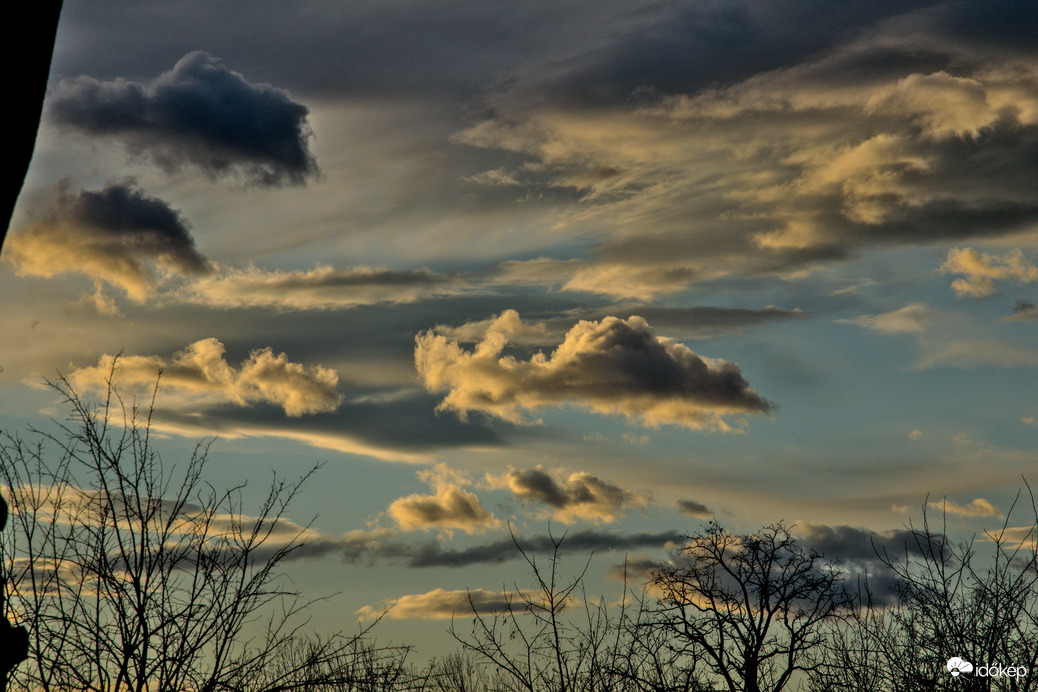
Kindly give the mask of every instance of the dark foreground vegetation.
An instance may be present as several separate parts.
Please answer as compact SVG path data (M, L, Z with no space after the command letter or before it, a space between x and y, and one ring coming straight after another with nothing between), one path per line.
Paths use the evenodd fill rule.
M28 632L27 655L0 683L0 690L322 691L549 692L617 691L842 692L1037 691L1038 682L1038 563L1034 550L1038 515L1028 487L1026 527L1013 526L1008 516L999 532L963 543L949 540L943 526L909 527L902 546L874 546L869 569L831 562L806 546L782 523L738 536L713 523L687 539L664 563L628 567L623 598L610 604L585 592L582 573L566 576L561 559L564 537L547 556L528 553L516 542L533 583L517 585L499 612L459 614L450 627L459 651L421 666L409 662L409 647L377 645L370 630L319 637L304 631L309 601L288 588L279 567L301 545L302 531L282 519L302 480L273 482L259 510L244 511L241 488L218 490L204 483L207 444L179 466L164 466L150 442L150 409L125 405L114 392L98 406L87 405L65 381L57 383L73 414L59 435L33 431L29 440L6 433L0 449L0 480L11 509L2 539L3 616L0 634Z

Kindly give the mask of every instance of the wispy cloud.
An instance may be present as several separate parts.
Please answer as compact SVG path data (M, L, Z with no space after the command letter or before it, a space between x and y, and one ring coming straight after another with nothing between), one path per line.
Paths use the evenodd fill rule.
M926 325L930 324L934 319L933 313L926 305L919 303L913 303L893 311L878 314L862 315L852 318L834 320L839 323L858 325L873 332L888 333L913 333L917 334L923 331Z
M380 617L384 612L389 619L445 619L470 617L476 614L483 615L494 615L512 610L518 614L529 612L526 603L538 603L543 595L538 591L494 592L483 589L455 590L449 591L439 588L425 593L405 595L393 600L382 606L365 606L355 612L361 620L371 620Z
M175 293L174 298L221 308L266 307L289 310L318 310L341 309L381 303L407 303L422 299L458 294L470 289L466 282L457 276L438 274L427 269L401 270L363 266L343 268L317 266L310 270L288 271L267 271L254 267L243 269L223 269L186 284Z
M456 133L452 141L472 147L523 154L522 163L499 171L529 190L566 190L580 202L558 207L554 227L598 238L587 258L559 260L546 257L508 264L504 271L515 280L624 297L649 298L722 276L771 273L795 276L822 263L845 260L861 247L932 243L1003 235L1025 229L1037 219L1034 154L1038 146L1038 73L1008 51L982 51L941 38L939 29L920 17L911 29L892 23L798 64L711 89L630 100L625 104L570 103L554 107L541 100L503 99L494 116ZM919 57L920 45L944 57L935 64Z
M928 507L951 514L966 517L1003 517L1002 513L997 507L987 500L983 498L977 498L964 505L946 499L930 501Z

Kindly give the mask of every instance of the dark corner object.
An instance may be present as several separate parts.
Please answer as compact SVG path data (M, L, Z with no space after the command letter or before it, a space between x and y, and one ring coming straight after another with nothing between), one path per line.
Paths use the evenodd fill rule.
M4 50L6 55L5 64L20 66L6 75L15 81L13 92L18 95L13 101L19 105L6 109L11 135L8 140L8 171L0 190L0 217L2 224L0 235L0 247L6 236L14 208L33 154L48 79L58 23L63 0L43 0L22 5L16 31L20 40L6 42ZM12 24L8 29L15 30Z
M12 627L6 618L6 605L5 601L6 591L6 584L4 578L0 576L0 691L6 690L8 674L17 664L26 659L28 652L28 633L25 627ZM0 532L6 524L7 514L7 504L0 496Z

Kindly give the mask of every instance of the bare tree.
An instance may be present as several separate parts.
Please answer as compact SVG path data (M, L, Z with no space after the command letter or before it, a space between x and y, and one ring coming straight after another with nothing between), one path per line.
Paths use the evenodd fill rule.
M473 616L471 634L461 634L453 621L449 631L463 646L493 667L500 690L524 690L528 692L570 692L617 689L614 661L614 625L604 602L590 603L583 588L583 578L590 562L590 557L576 577L564 578L562 570L561 548L565 537L551 538L552 548L545 565L524 549L513 535L517 549L529 566L534 588L525 590L515 583L513 591L503 591L505 606L499 614L483 614L475 602L470 603Z
M959 543L948 539L946 513L938 529L931 526L924 502L922 528L910 527L909 544L897 555L883 550L877 554L892 578L893 589L891 594L869 594L847 626L834 632L830 642L827 665L816 672L813 689L846 692L863 689L860 678L866 674L877 688L898 692L981 691L1032 692L1038 688L1038 559L1035 548L1038 537L1038 508L1028 486L1032 518L1025 526L1011 526L1011 519L1020 499L1019 495L997 529ZM952 677L946 664L955 656L969 663L974 669ZM995 663L999 674L978 673Z
M841 573L816 553L801 546L781 522L747 535L735 535L713 522L701 533L689 537L671 565L658 571L650 583L659 592L653 625L662 628L669 636L669 646L692 661L701 661L712 677L731 692L778 692L786 688L798 671L811 671L817 664L812 654L823 640L822 624L843 614L849 605Z
M451 690L490 689L497 691L554 692L699 692L705 689L697 671L668 645L668 633L651 621L644 596L630 598L625 570L623 600L611 607L604 598L588 598L583 581L591 560L590 556L575 577L564 576L561 552L565 537L551 537L552 551L543 559L526 551L513 534L514 544L529 568L533 589L522 589L518 583L503 593L505 605L501 613L484 614L477 603L470 602L473 618L470 634L461 634L453 621L450 631L466 650L492 669L493 681L467 667L463 684L443 688Z
M55 434L32 430L32 443L7 432L0 443L0 478L11 500L10 533L3 542L2 574L6 579L8 615L30 629L29 662L16 669L13 688L40 690L191 690L208 691L254 689L255 680L269 680L266 690L297 690L312 670L325 669L350 651L357 639L337 636L311 642L304 655L285 667L283 653L299 640L309 603L287 587L278 566L299 547L303 529L283 517L306 474L296 483L274 479L264 500L251 516L243 511L243 486L221 491L202 481L209 445L203 441L179 468L164 463L151 442L151 406L126 405L111 387L101 405L88 405L64 378L53 385L71 408L70 420ZM268 665L281 660L282 668L272 677Z

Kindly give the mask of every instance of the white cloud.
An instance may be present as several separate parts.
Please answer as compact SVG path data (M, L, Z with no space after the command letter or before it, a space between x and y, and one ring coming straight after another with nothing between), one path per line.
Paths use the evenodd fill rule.
M230 269L214 273L183 286L175 295L185 301L220 307L247 307L254 306L301 310L342 309L380 303L407 303L426 298L457 294L470 289L457 277L439 274L426 269L401 271L378 267L337 268L319 265L310 270L290 271L267 271L252 267L241 270Z
M539 603L541 598L540 591L502 592L494 592L483 589L456 590L450 591L438 588L425 593L401 596L387 606L366 606L356 611L360 619L367 620L376 619L384 613L390 619L438 619L465 618L477 613L481 615L491 615L506 612L511 608L518 614L530 612L525 603Z
M282 407L287 415L295 416L335 410L343 398L337 391L338 377L336 371L318 366L307 367L290 361L285 353L275 354L269 347L253 350L236 370L224 358L226 350L223 344L215 338L206 338L193 343L168 359L158 356L122 355L103 355L96 366L74 369L68 376L69 381L77 390L103 392L107 389L109 377L115 367L115 385L135 391L146 391L160 382L165 395L164 404L191 402L231 402L242 407L257 402L273 403Z
M863 315L853 318L835 320L839 323L856 325L872 331L883 333L921 333L925 326L933 321L933 314L927 306L919 303L913 303L893 311L879 314Z
M442 530L458 529L470 534L483 532L490 528L498 528L501 523L482 504L475 494L462 488L468 481L460 474L450 470L443 464L437 464L433 469L419 472L418 476L432 488L434 494L413 494L390 503L387 513L402 530Z
M927 504L931 508L943 511L950 514L967 517L1002 517L1003 515L1001 511L989 501L983 498L976 498L967 504L962 505L950 500L931 501Z
M963 278L955 279L950 286L958 296L979 298L993 295L995 291L994 280L1018 281L1024 283L1032 283L1038 280L1038 267L1028 260L1019 249L1015 249L1002 256L979 252L971 248L952 248L939 270L945 273L964 274Z
M773 405L755 393L734 363L701 357L682 345L655 334L644 318L633 316L626 320L608 316L600 321L582 321L569 330L561 344L549 355L539 353L525 361L502 353L509 342L509 330L496 330L491 325L472 351L431 331L416 336L415 363L424 385L431 391L449 391L438 409L455 411L463 418L475 410L519 424L528 422L523 412L572 403L602 414L621 414L631 420L654 428L668 423L693 429L734 430L726 417L746 413L771 413Z

